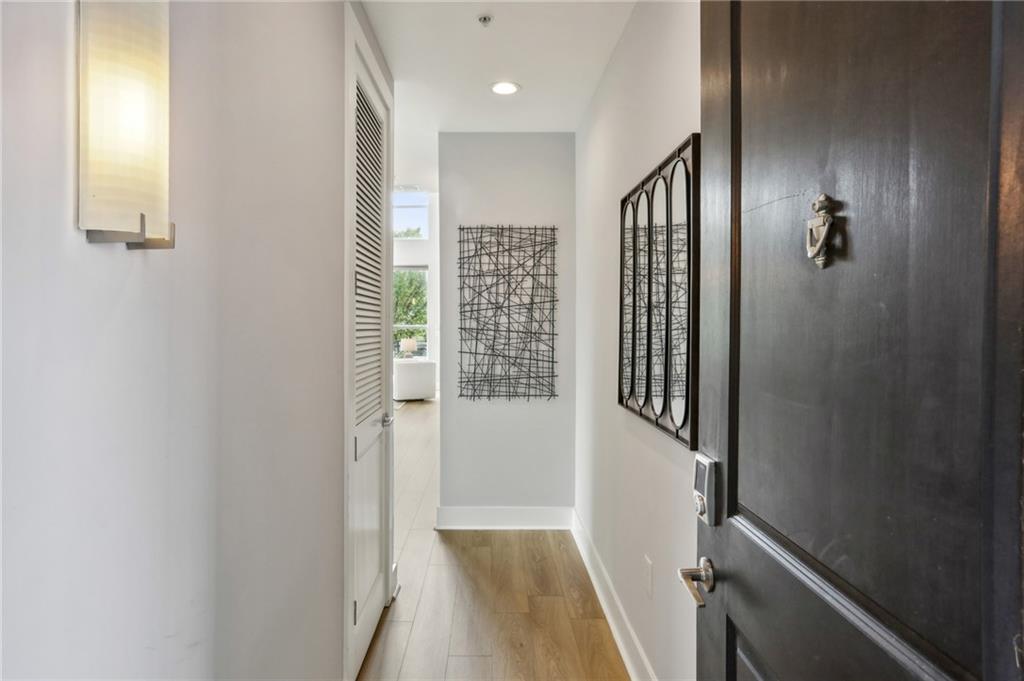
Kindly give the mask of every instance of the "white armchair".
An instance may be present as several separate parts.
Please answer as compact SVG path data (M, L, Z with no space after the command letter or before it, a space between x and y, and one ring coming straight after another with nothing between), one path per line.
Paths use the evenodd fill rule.
M395 358L394 363L394 377L393 396L395 400L414 400L431 399L435 398L437 363L432 360L417 358Z

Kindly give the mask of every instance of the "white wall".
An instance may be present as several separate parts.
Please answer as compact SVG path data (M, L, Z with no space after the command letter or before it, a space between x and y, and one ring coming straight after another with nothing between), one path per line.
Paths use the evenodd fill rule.
M219 70L219 92L204 94L218 99L220 171L218 217L220 238L219 401L221 415L217 527L217 674L219 678L339 678L342 669L343 601L343 403L344 168L345 52L343 3L225 3L216 9L219 43L209 67Z
M3 507L4 677L23 677L200 677L212 674L214 557L212 549L217 430L216 225L210 212L214 176L205 156L214 133L209 121L196 119L205 105L187 95L194 88L204 92L211 81L197 63L188 60L171 77L178 108L173 122L172 211L181 228L177 251L127 252L123 245L90 245L75 227L76 137L75 4L3 3L3 329Z
M573 502L573 432L575 385L575 264L574 138L571 133L441 133L439 137L442 338L441 509L456 507L570 507ZM459 225L498 224L558 226L557 262L558 286L557 330L558 396L555 400L471 401L458 398L458 295L457 266Z
M616 404L618 334L619 202L624 194L699 126L700 85L699 62L699 6L694 3L638 3L577 134L577 211L580 228L577 240L577 335L588 341L578 346L576 424L576 512L598 553L653 672L663 681L695 677L695 608L685 589L681 588L674 573L678 567L696 565L696 521L689 495L693 458L687 450ZM654 561L654 595L646 595L645 553Z
M3 354L2 350L3 340L3 297L2 293L3 269L2 263L3 243L3 161L3 108L2 104L3 82L3 12L0 8L0 414L4 414L3 403ZM3 481L2 477L3 461L3 420L0 416L0 613L3 613L3 553L2 549L3 523L2 509L3 505ZM0 678L3 676L3 640L2 614L0 614Z
M179 228L175 251L129 252L121 245L92 245L75 228L75 102L74 3L3 3L3 424L3 617L5 678L339 678L342 666L342 374L343 150L344 16L342 3L174 3L172 10L171 212Z

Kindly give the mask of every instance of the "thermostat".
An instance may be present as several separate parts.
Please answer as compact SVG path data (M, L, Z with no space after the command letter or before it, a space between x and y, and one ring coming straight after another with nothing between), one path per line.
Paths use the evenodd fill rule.
M709 525L716 525L715 491L715 474L717 462L705 455L697 453L695 457L693 491L694 509L699 518Z

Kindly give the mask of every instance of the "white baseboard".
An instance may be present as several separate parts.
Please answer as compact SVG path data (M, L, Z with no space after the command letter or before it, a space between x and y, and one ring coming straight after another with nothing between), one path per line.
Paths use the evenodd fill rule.
M572 517L572 532L590 576L614 638L617 644L630 677L634 681L658 681L654 671L627 616L598 552L581 520L573 508Z
M442 506L437 509L436 529L447 530L486 529L571 529L575 510L571 507L495 507Z

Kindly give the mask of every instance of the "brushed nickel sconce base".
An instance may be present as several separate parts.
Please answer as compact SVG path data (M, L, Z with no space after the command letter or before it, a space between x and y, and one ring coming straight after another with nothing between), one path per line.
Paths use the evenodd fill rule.
M169 237L147 237L145 215L140 213L140 229L138 233L109 230L86 229L87 243L125 243L127 250L166 250L175 248L175 242L176 228L175 223L169 223Z
M145 239L145 215L140 213L140 227L139 232L129 232L113 230L86 229L86 234L88 243L142 243Z
M167 250L175 248L176 225L172 221L169 225L169 234L167 238L159 237L150 237L144 236L143 241L131 242L126 242L126 246L128 250Z

